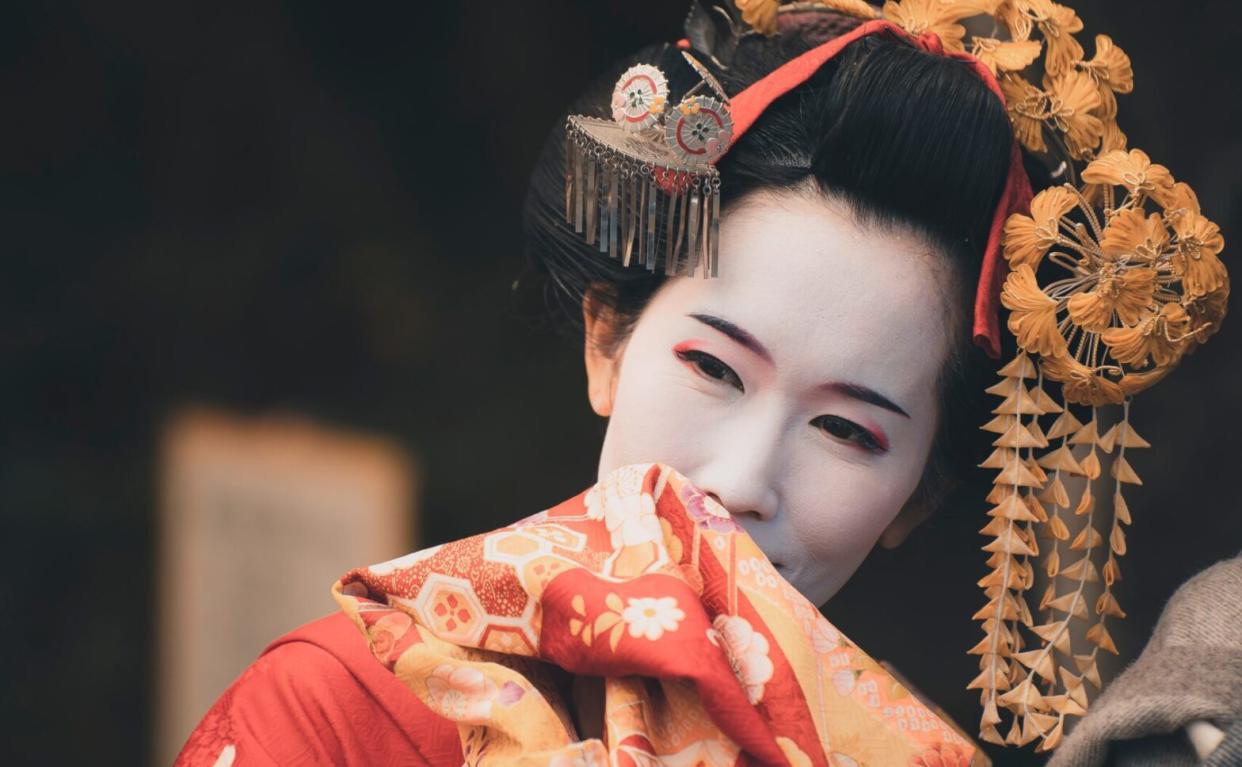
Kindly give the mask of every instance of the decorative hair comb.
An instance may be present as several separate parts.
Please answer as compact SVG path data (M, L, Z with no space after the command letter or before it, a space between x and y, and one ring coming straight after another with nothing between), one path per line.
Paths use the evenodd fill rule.
M668 85L664 73L652 65L640 64L627 69L617 82L612 95L612 120L576 115L568 117L565 172L565 219L586 241L628 266L635 262L654 272L661 263L666 275L701 273L708 278L717 275L720 205L720 178L713 164L729 148L734 133L729 100L721 85L701 63L683 50L683 57L702 79L672 109L667 109ZM657 233L663 234L663 253L657 253ZM713 95L700 94L706 87Z

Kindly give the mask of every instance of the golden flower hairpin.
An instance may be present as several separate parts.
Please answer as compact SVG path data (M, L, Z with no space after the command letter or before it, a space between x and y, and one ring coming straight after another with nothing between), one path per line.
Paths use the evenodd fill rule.
M997 742L1024 744L1039 738L1041 751L1054 748L1062 736L1065 718L1086 713L1088 684L1099 689L1098 651L1118 652L1107 628L1107 619L1126 617L1112 591L1120 577L1119 558L1126 553L1125 526L1132 522L1122 486L1142 483L1126 451L1150 446L1130 425L1130 397L1162 379L1184 356L1216 332L1225 313L1230 282L1219 256L1224 244L1217 226L1203 216L1193 191L1141 151L1117 149L1089 162L1081 175L1082 187L1066 184L1041 191L1032 202L1030 215L1012 215L1005 227L1005 255L1012 268L1001 295L1020 354L1001 370L1002 381L987 391L1003 398L985 429L996 432L995 451L981 466L998 470L989 499L990 573L980 582L989 601L974 617L984 622L985 638L970 651L980 656L981 672L970 685L983 695L982 737ZM1024 598L1036 581L1032 562L1040 548L1045 585L1036 620ZM1104 430L1100 410L1108 405L1122 405L1121 421ZM1016 715L1009 733L1000 736L1001 708ZM1110 494L1111 517L1095 502L1099 486ZM1043 391L1047 382L1059 382L1059 401ZM1072 413L1072 404L1090 409L1085 423ZM1064 483L1072 477L1082 486L1073 498ZM1025 650L1023 628L1041 641ZM1114 453L1105 479L1101 455ZM1055 418L1045 431L1039 423L1044 416ZM1042 285L1036 275L1046 271L1053 276ZM1089 609L1090 591L1099 591Z

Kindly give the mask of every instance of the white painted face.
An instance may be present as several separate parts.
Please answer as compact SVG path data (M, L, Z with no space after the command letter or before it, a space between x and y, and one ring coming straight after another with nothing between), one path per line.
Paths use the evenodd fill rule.
M609 315L586 310L589 397L596 412L610 417L599 463L599 478L625 464L658 461L671 465L728 508L783 575L815 604L823 604L846 582L876 543L895 547L921 519L901 509L920 480L937 425L937 379L950 347L944 271L928 246L913 234L860 228L844 204L813 192L761 192L747 196L722 217L719 278L673 278L660 288L638 318L629 337L609 357L590 341L609 337Z

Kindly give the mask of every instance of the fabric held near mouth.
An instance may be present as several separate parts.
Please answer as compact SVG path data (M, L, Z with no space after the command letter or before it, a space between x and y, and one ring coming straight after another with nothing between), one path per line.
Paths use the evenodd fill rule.
M670 764L911 765L922 756L967 765L975 755L975 746L911 695L902 685L822 617L817 609L783 579L727 511L666 464L622 466L593 488L507 527L349 572L332 589L339 604L364 634L372 652L429 709L456 724L462 757L472 764L608 764L616 754L641 764L644 756ZM551 666L573 674L604 677L604 738L579 738Z

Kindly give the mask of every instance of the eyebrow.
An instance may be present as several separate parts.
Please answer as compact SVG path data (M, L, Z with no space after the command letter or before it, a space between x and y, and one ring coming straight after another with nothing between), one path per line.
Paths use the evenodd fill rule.
M726 319L712 315L692 312L688 316L720 332L754 353L768 363L773 365L773 360L768 350L753 335ZM909 414L890 399L870 388L859 384L844 382L830 382L817 387L822 390L833 391L857 400L877 406L908 418Z

